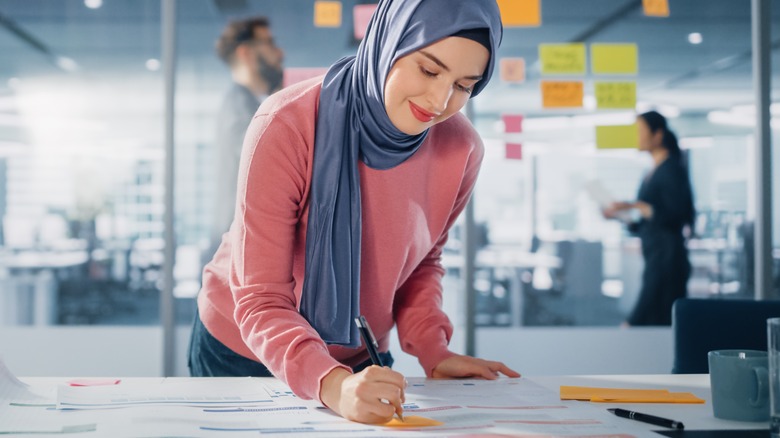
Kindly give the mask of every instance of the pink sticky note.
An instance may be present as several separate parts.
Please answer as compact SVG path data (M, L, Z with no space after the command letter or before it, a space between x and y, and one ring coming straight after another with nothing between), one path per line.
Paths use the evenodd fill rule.
M370 20L377 7L377 4L363 4L354 6L353 11L354 33L355 39L360 40L364 37Z
M121 383L121 379L105 378L107 379L74 379L67 382L70 386L98 386L113 385Z
M522 159L522 144L518 143L505 143L505 159L514 159L518 160Z
M325 67L314 67L310 68L284 68L283 87L286 87L302 81L323 75L329 70Z
M522 133L522 127L523 115L501 115L505 126L505 132L510 133Z

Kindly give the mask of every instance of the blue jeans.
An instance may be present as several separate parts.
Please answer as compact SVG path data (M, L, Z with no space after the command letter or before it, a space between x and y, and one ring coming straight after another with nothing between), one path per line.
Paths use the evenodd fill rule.
M188 354L188 366L190 370L190 375L194 377L243 377L247 376L260 377L273 377L272 373L261 363L247 358L234 352L211 335L204 326L196 310ZM394 361L390 352L380 352L379 355L386 366L391 367ZM352 368L353 372L357 373L372 364L370 359Z

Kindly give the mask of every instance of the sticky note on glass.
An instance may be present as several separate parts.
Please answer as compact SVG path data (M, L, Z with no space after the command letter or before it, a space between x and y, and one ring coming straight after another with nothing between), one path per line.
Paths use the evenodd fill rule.
M501 58L500 63L500 76L502 81L512 83L521 83L525 81L525 63L524 58Z
M285 68L283 74L283 88L299 82L326 74L329 68L321 67L312 67L310 68Z
M340 27L342 18L342 5L340 1L314 1L314 25L317 27Z
M668 0L643 0L643 9L646 16L662 17L666 17L670 16Z
M497 0L501 15L502 22L505 27L529 27L541 25L541 13L540 0Z
M638 147L638 129L636 124L630 125L622 125L600 126L596 126L596 145L598 149L627 149L632 148L634 149Z
M595 43L591 45L592 74L628 74L633 75L637 74L638 68L638 50L636 44L613 44Z
M509 133L521 133L522 129L523 115L508 115L502 115L502 119L505 128L504 132Z
M522 160L522 144L518 143L505 143L505 158L509 159Z
M444 424L442 422L428 418L420 416L404 416L403 422L395 417L390 421L382 425L388 427L400 428L411 427L425 427L438 426Z
M540 83L542 94L542 106L545 108L567 108L582 107L584 94L582 81L541 81Z
M355 39L360 40L364 37L369 23L372 16L377 7L377 4L363 4L354 6L353 11L354 35Z
M607 82L595 81L594 86L595 96L598 109L634 109L636 106L636 82Z
M585 44L581 43L575 43L571 44L539 44L539 55L541 66L541 74L586 74L586 51Z

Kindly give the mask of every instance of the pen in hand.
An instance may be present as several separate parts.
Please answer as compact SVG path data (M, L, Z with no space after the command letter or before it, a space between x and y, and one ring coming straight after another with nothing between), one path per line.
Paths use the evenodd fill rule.
M378 344L374 335L364 316L361 315L354 319L359 331L371 359L372 364L383 367L384 365L378 353ZM396 413L401 421L403 421L402 408L396 408Z
M618 408L606 409L612 413L620 417L626 418L659 426L675 429L684 429L684 426L682 422L655 416Z

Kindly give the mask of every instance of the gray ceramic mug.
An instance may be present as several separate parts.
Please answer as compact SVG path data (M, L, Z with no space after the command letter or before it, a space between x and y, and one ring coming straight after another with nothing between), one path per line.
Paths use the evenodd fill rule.
M723 419L743 421L767 421L769 417L768 355L766 351L744 350L717 350L708 352L708 357L714 416Z

